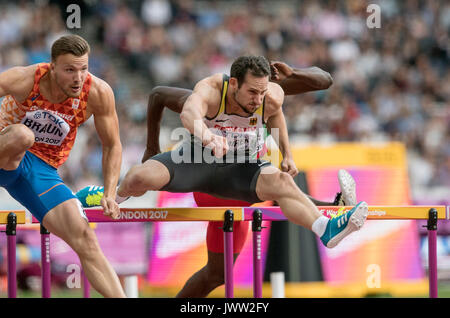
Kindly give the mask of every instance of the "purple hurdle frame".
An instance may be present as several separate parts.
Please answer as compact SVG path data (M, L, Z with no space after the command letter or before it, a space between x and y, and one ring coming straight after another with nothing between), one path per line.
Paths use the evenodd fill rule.
M253 221L252 225L253 237L253 294L255 298L262 298L262 270L261 247L261 233L263 216L263 212L273 214L273 209L268 209L263 208L253 210ZM233 228L234 216L232 210L226 210L224 216L224 222L223 226L224 238L224 265L225 287L225 297L230 298L234 298L233 262L234 264L233 245ZM438 298L437 269L437 232L438 214L435 208L429 209L429 216L427 226L428 233L429 281L429 298ZM17 219L14 213L8 214L8 222L6 231L8 242L7 256L8 258L8 297L12 298L16 297L17 286L16 283L16 239L15 239ZM48 231L41 226L42 276L42 297L50 297L50 240ZM83 274L84 286L84 296L89 298L89 283ZM274 221L285 219L271 216L265 219Z
M262 254L261 241L262 219L262 214L261 210L257 209L253 212L252 230L253 248L253 294L254 298L262 298L262 285L263 281L262 270Z
M234 260L233 251L233 231L234 215L231 210L226 210L224 216L223 230L224 236L224 270L225 292L225 298L234 298L234 285L233 264Z
M224 234L224 252L225 286L225 296L228 298L234 298L234 286L233 265L234 261L233 250L233 228L234 216L232 210L226 210L224 216L223 230ZM41 224L41 248L42 270L42 297L49 298L51 294L51 282L50 259L50 234ZM84 273L83 274L83 296L87 298L90 297L90 285ZM12 252L8 254L8 258L12 260L14 259L14 266L15 264L15 257L12 257ZM12 286L16 284L9 284ZM14 250L13 248L15 255L15 247Z
M15 213L12 212L8 214L7 219L6 233L7 237L7 259L8 257L7 266L8 298L17 298L17 285L16 262L16 235L17 217Z
M433 208L429 210L429 216L427 224L428 236L428 257L429 279L429 298L438 298L438 290L437 267L437 232L438 214L436 209Z
M429 298L438 298L437 260L437 233L438 213L435 208L430 208L428 220L426 227L428 231L428 257L429 279ZM253 236L253 294L255 298L262 298L262 274L261 245L261 223L263 219L262 213L260 209L255 209L253 212L253 222L252 226ZM281 220L278 217L271 220Z
M51 277L50 254L50 233L41 223L40 227L41 241L41 272L42 288L41 292L42 294L42 298L51 298Z
M51 298L51 274L50 251L50 232L41 224L40 228L41 240L41 259L42 267L41 265L42 281L42 288L41 292L42 294L42 298ZM86 275L82 271L83 287L83 298L90 298L90 285Z

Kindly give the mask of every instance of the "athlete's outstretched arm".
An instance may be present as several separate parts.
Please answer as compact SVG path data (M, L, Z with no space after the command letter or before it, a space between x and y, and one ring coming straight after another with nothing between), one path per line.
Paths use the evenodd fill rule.
M102 168L104 184L104 195L101 202L105 215L110 215L114 218L118 217L119 213L119 207L115 201L116 193L116 189L120 173L122 158L122 147L119 134L119 124L115 106L114 94L110 86L102 80L98 79L98 83L95 89L91 90L87 106L91 109L94 116L94 121L97 133L102 144Z
M160 127L163 111L165 107L177 113L182 113L183 105L188 97L192 94L192 90L173 87L161 86L157 86L151 90L148 101L147 112L147 145L142 160L144 162L153 156L161 152L159 141Z
M222 74L217 74L199 81L195 86L192 94L187 98L180 116L181 121L183 125L191 134L200 139L203 145L211 149L213 154L217 157L222 157L228 152L228 144L226 138L215 134L211 132L203 121L203 119L207 113L211 104L216 105L219 103L221 97L220 90L218 87L218 80L222 81Z
M282 171L289 173L293 178L298 174L298 170L295 164L294 159L291 152L287 127L284 115L281 108L275 113L275 114L268 119L267 124L268 131L273 137L277 136L273 139L277 142L279 148L282 155L282 160L280 166ZM272 129L278 129L278 132L275 134Z
M279 85L270 83L270 94L266 95L266 107L267 120L266 125L269 133L277 144L283 157L280 167L282 171L286 172L294 178L298 173L290 148L288 132L285 118L282 109L282 104L284 100L284 92Z
M210 79L204 79L196 84L192 94L187 99L180 114L180 118L183 125L189 132L204 142L204 144L208 144L212 138L211 133L203 122L203 120L208 110L208 103L214 93L214 89L208 80Z
M274 61L271 64L271 69L272 73L271 80L272 81L280 85L283 89L286 95L294 95L317 90L321 90L329 88L332 84L333 80L330 74L317 67L313 67L301 69L292 68L284 62Z

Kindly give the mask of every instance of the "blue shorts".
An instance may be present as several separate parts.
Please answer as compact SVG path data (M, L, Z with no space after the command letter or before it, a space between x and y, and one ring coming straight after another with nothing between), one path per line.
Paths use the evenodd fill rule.
M41 223L47 212L61 203L70 199L76 198L72 191L66 186L58 174L56 169L31 153L27 151L20 164L16 170L9 171L0 169L0 186L4 187L13 198L19 202L32 213L34 217L38 219Z

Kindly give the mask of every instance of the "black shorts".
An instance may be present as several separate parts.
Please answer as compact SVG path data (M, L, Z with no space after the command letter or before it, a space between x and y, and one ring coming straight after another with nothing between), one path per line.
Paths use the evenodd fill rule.
M158 161L165 165L169 171L170 175L170 182L159 190L179 193L196 192L203 192L221 198L245 201L251 203L261 202L256 193L256 183L262 168L272 164L268 161L258 160L240 162L236 160L230 160L233 162L219 162L224 160L216 160L217 162L211 162L211 160L205 159L203 155L198 156L199 152L194 153L195 148L203 154L206 148L191 144L188 146L185 144L174 150L159 154L149 159ZM214 158L208 148L209 154L208 158ZM186 160L179 160L183 158Z

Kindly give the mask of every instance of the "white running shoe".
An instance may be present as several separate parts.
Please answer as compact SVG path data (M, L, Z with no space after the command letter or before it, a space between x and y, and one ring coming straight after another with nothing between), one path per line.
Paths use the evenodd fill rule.
M342 200L344 201L343 204L347 206L354 206L357 204L356 193L356 184L352 176L346 170L342 169L341 168L338 172L338 179L342 194Z

